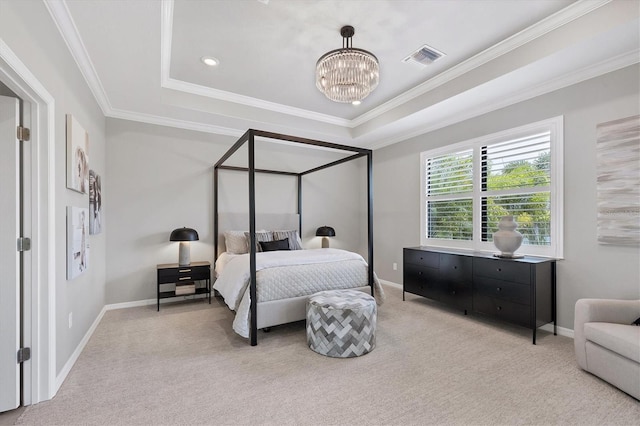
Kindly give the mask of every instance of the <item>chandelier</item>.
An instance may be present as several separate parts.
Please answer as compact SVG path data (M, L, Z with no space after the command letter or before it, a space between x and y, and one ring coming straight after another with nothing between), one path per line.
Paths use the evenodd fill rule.
M358 102L365 98L377 87L379 80L379 64L377 58L370 52L352 47L352 38L355 32L353 26L343 26L340 33L343 38L343 48L330 51L325 54L316 62L316 86L326 97L335 102L348 103Z

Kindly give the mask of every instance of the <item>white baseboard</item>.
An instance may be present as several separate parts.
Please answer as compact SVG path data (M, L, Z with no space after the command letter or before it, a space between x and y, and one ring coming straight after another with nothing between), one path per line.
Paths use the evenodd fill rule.
M565 337L574 338L574 330L558 326L556 328L557 334ZM401 290L404 289L402 285L397 283L385 280L379 279L379 282L382 284L397 288ZM539 329L553 333L553 324L546 324L542 326Z
M56 376L54 394L55 396L68 375L86 345L105 314L108 307L104 306L90 327L87 331L75 350L65 364L60 373Z
M157 305L157 299L148 299L129 302L125 302L106 305L105 308L107 311L120 309L153 305ZM206 294L199 294L197 295L188 295L183 297L183 299L180 299L180 296L160 300L160 304L169 303L184 300L189 300L202 298L206 298L209 296ZM213 295L213 289L212 291L212 297Z
M557 334L561 336L568 337L573 339L574 337L574 330L558 326L557 329ZM553 333L553 324L546 324L542 326L539 329Z
M400 284L386 280L378 279L378 281L382 284L397 288L401 290L403 289L403 288L402 284Z

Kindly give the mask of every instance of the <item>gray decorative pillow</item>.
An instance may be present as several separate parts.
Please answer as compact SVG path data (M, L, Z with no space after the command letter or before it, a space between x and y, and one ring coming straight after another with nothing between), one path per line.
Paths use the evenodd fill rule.
M243 254L248 252L248 246L244 231L228 231L224 232L226 251L230 253L237 254Z
M282 240L288 237L289 245L289 250L302 250L302 243L299 235L297 230L279 230L277 231L273 231L273 236L274 240Z
M256 237L256 252L260 252L262 251L261 247L259 243L262 242L266 242L273 241L273 231L259 231L255 233ZM245 235L247 247L250 247L250 233L245 231Z

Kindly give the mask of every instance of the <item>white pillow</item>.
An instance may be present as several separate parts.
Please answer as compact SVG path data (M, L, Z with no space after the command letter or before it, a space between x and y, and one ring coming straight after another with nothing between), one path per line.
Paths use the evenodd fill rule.
M248 252L247 240L243 231L225 231L224 233L226 249L227 252L235 254L243 254Z

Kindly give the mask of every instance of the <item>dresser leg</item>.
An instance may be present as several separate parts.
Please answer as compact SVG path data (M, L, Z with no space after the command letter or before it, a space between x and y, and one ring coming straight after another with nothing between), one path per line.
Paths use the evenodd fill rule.
M402 300L405 301L405 293L403 289L402 297L403 295Z
M536 345L536 330L534 327L533 332L533 344Z

